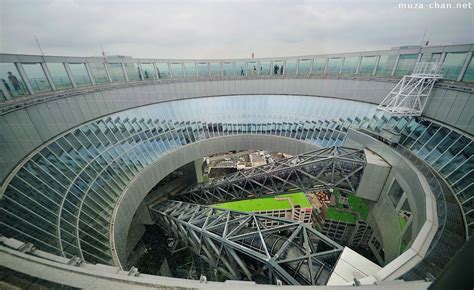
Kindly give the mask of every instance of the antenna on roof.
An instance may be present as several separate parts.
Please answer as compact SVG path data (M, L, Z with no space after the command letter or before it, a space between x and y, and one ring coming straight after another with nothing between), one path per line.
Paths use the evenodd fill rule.
M34 35L36 42L40 51L42 56L44 56L44 53L41 47L38 39L36 35Z
M431 37L432 33L431 31L428 37L426 37L427 31L425 30L421 41L420 43L420 47L427 46L428 46L430 37Z
M101 52L103 57L106 57L105 52L102 45L101 41L99 41L100 49L101 47Z

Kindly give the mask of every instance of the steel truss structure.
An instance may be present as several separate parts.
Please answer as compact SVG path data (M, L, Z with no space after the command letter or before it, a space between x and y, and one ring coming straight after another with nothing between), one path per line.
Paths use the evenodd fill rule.
M312 189L323 189L336 188L345 192L355 192L358 186L366 164L365 154L362 150L340 147L328 147L277 161L247 170L242 170L214 181L199 184L184 192L179 193L172 199L201 204L209 204L227 201L246 199L285 192L304 191Z
M177 201L167 201L154 206L150 211L155 220L163 229L190 248L226 276L231 279L242 279L276 284L303 285L325 285L329 278L343 248L339 245L304 223L268 216L220 209Z
M404 76L382 101L376 109L387 112L393 116L421 116L428 99L431 93L433 87L437 80L442 79L441 68L441 64L436 62L420 62L416 64L412 75Z

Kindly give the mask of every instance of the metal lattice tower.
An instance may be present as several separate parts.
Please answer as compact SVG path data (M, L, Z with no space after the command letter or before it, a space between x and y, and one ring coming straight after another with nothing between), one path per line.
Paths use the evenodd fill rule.
M157 205L150 209L151 213L155 220L163 229L188 246L196 253L230 279L260 280L265 278L267 283L276 284L280 283L292 285L325 285L329 278L343 248L339 245L304 223L268 216L220 209L176 201L167 201Z
M441 69L441 63L435 62L418 62L411 75L404 76L382 101L376 109L387 112L392 116L421 116L422 113L436 81L442 78Z
M263 195L276 194L284 192L305 191L312 189L321 189L336 188L345 192L355 192L358 186L366 164L366 160L363 150L340 147L329 147L280 160L248 170L243 170L225 176L217 180L199 184L184 192L177 194L173 199L200 204L208 204L259 197Z

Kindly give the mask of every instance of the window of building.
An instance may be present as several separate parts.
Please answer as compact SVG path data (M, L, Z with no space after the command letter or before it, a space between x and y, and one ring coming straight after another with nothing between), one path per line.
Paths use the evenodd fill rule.
M398 214L399 222L402 232L405 227L410 221L412 217L412 212L409 204L408 199L406 199L399 211Z
M223 76L233 76L234 74L234 70L233 63L231 62L224 62L223 65Z
M283 75L285 73L284 62L285 61L281 61L278 60L274 61L273 60L273 64L272 73L275 75Z
M71 88L72 86L71 80L70 80L63 63L47 63L47 66L56 89L60 90L62 89Z
M400 200L404 192L402 188L400 187L399 183L395 180L394 180L389 190L389 196L391 200L394 207L397 207L398 203Z
M359 57L346 57L344 60L342 70L342 74L344 75L348 75L355 74L357 67L359 59Z
M168 79L170 77L169 72L169 68L167 63L157 63L157 72L159 79Z
M268 61L263 61L265 62L260 62L260 75L270 75L270 74L272 71L270 66L270 62Z
M406 249L408 249L411 244L412 240L412 223L410 223L406 229L401 239L400 248L400 253L402 253L406 251Z
M457 80L466 59L467 53L468 52L464 52L460 53L448 53L443 64L443 77L446 79L453 80Z
M85 66L84 63L72 63L74 64L69 64L70 69L75 82L77 86L90 86L91 82Z
M186 76L188 78L193 78L197 76L196 65L195 63L186 63L184 64Z
M96 83L98 84L109 83L109 81L106 69L104 63L89 63L89 67L91 71L92 76L93 76Z
M220 77L221 75L221 64L219 63L210 63L210 75L213 77Z
M474 57L471 57L470 63L469 64L465 72L463 77L463 81L468 82L474 82Z
M301 59L300 61L299 59L298 70L298 75L307 75L310 73L311 65L311 59Z
M326 59L322 58L315 58L313 62L312 70L312 74L323 74L325 69Z
M155 69L153 64L151 63L143 63L141 65L143 72L143 76L144 80L151 79L156 79Z
M235 75L238 76L246 76L247 68L247 66L245 62L236 62L235 65Z
M418 54L407 54L403 55L400 55L397 67L395 73L396 76L402 76L411 74L413 70L417 60Z
M183 78L184 76L183 68L181 63L171 63L170 66L171 66L171 70L173 78Z
M143 76L141 71L140 71L137 63L124 63L125 68L129 81L138 81L143 79Z
M381 55L377 67L376 71L376 75L383 76L389 76L392 74L393 68L395 64L396 59L396 55Z
M209 77L209 64L207 63L199 63L197 64L198 72L198 76L201 77Z
M297 61L295 60L287 60L286 63L285 74L288 75L295 75L296 73Z
M251 76L255 76L258 75L258 63L256 61L252 61L247 63L247 75Z
M46 77L42 67L40 63L32 63L28 64L23 64L23 67L32 87L33 91L36 92L40 92L51 91L51 87Z
M359 70L359 74L362 75L372 75L375 67L377 57L375 56L366 56L362 57L360 66Z
M341 69L342 61L344 59L340 58L330 58L328 61L326 72L326 74L330 74L332 75L339 74Z
M121 63L109 63L109 70L112 81L112 82L116 83L117 82L125 82L125 78Z

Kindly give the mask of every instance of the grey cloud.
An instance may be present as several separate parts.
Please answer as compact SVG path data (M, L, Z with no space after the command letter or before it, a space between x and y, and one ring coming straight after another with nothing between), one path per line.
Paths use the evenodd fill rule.
M123 0L119 1L105 0L52 0L48 1L20 0L0 0L0 52L39 54L33 36L38 35L45 53L56 55L100 55L99 41L108 53L130 55L138 57L189 58L207 58L248 57L253 50L257 56L302 55L322 53L385 49L397 45L419 44L425 31L431 35L431 44L473 43L473 10L447 10L437 9L407 10L398 8L398 1L199 1L195 0L181 1Z

